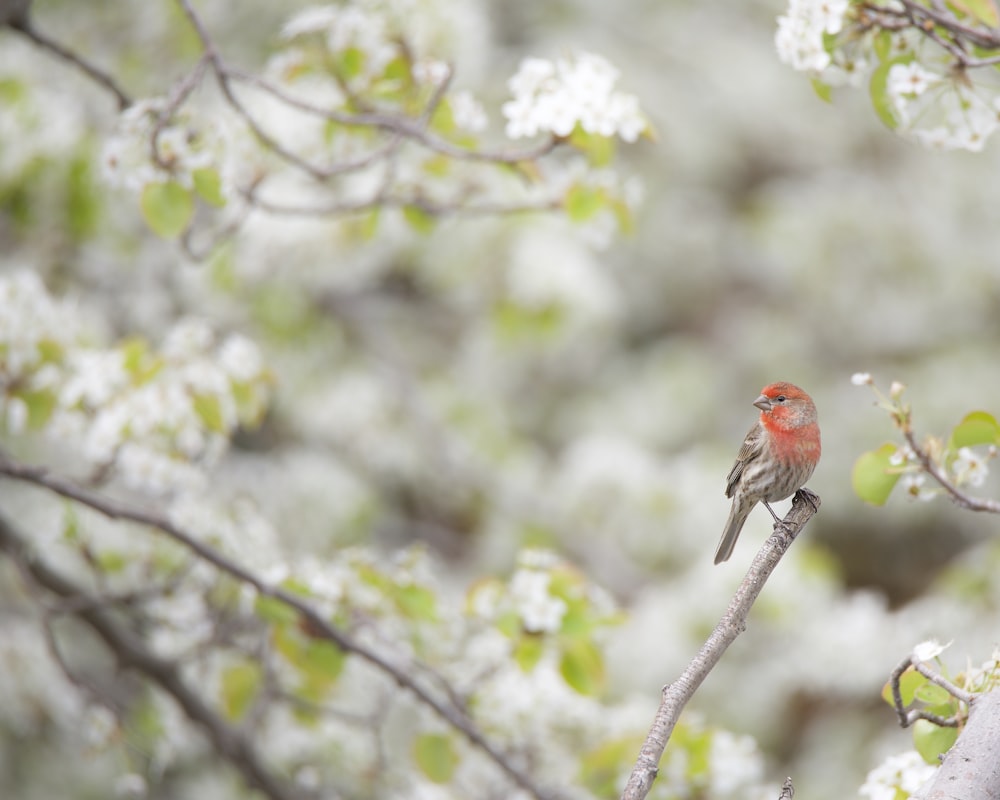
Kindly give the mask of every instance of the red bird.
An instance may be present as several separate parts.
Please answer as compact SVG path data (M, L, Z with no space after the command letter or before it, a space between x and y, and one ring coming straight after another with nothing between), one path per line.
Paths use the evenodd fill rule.
M815 406L810 396L800 388L788 382L778 382L766 386L753 404L761 410L758 422L749 431L727 479L726 496L733 498L732 508L715 556L715 564L726 561L730 556L747 517L757 503L761 501L777 522L781 521L768 503L783 500L800 490L813 473L821 454L820 434Z

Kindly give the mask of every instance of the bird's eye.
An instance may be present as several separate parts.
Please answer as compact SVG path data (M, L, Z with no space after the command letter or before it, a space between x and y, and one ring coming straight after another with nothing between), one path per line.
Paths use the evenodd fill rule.
M776 398L776 402L783 403L787 400L786 399L785 395L780 395Z

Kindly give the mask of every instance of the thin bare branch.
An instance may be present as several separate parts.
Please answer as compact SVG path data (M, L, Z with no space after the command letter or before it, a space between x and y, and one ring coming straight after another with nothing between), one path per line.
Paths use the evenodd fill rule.
M959 488L945 475L926 450L918 443L911 426L907 422L901 426L904 437L926 473L943 488L957 505L968 510L1000 514L1000 502L989 498L975 497L964 492Z
M782 522L775 524L773 533L764 543L718 624L692 660L677 679L663 688L661 704L622 795L622 800L642 800L648 795L657 774L659 762L684 707L727 649L745 629L751 608L767 580L797 535L818 510L820 499L813 493L803 489L796 494L791 509Z

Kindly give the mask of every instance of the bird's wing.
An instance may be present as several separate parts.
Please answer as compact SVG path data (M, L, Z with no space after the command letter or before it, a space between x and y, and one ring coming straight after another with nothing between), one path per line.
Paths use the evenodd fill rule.
M764 446L764 430L758 421L748 432L738 454L735 462L727 478L726 497L732 497L736 487L740 480L746 465L760 456Z

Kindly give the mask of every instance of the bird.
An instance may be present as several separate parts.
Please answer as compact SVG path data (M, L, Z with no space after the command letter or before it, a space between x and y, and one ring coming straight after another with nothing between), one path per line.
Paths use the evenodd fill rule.
M752 405L760 409L759 419L748 432L727 479L725 495L733 500L730 513L715 555L715 565L728 560L748 515L758 502L763 503L777 523L782 523L769 504L787 498L801 490L813 473L821 454L820 433L815 405L809 394L794 384L782 381L766 385Z

